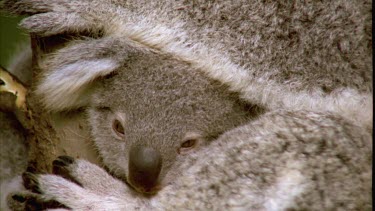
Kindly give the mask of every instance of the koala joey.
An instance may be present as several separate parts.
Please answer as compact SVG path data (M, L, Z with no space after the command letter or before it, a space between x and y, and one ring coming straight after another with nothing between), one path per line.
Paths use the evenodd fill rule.
M166 55L144 50L139 46L125 46L128 50L132 48L132 52L125 60L125 64L116 70L116 75L110 76L96 82L92 97L92 101L88 108L88 118L90 123L95 144L107 167L116 175L123 178L133 187L142 192L154 192L160 186L164 186L178 176L178 168L186 155L206 146L224 132L242 124L257 116L261 112L261 108L254 106L250 106L239 99L237 94L230 92L228 88L196 71L187 65Z

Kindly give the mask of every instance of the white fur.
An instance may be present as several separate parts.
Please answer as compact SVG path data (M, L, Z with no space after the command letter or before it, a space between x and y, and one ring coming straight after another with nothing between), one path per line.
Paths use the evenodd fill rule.
M85 189L73 183L67 183L66 180L58 176L52 175L41 175L41 178L39 179L40 187L43 191L46 199L58 198L57 199L64 204L69 204L69 206L74 208L74 210L122 210L126 209L126 204L121 202L121 198L115 197L110 194L103 195L99 195L95 192ZM73 198L76 200L71 200ZM86 203L81 203L84 201ZM65 193L67 194L60 194Z
M266 199L264 206L268 211L273 211L284 210L292 206L294 202L296 197L303 193L306 187L306 184L303 184L305 177L297 170L290 170L284 172L277 180L276 184L266 191L267 192Z
M102 169L84 160L78 160L76 167L73 169L75 175L79 177L75 178L82 183L84 187L79 186L76 184L68 181L61 177L54 175L39 175L38 180L39 188L42 190L44 199L54 199L66 205L74 210L80 210L84 211L89 210L101 210L105 211L120 210L133 210L137 208L141 205L148 206L144 198L133 196L126 185L122 182L110 176Z
M113 71L118 67L118 63L116 61L109 59L101 59L88 61L77 60L77 62L64 66L59 69L54 70L48 75L45 78L37 88L36 93L43 97L43 102L46 108L53 110L62 110L68 108L75 108L88 102L84 99L82 99L84 93L88 85L98 77L107 75Z

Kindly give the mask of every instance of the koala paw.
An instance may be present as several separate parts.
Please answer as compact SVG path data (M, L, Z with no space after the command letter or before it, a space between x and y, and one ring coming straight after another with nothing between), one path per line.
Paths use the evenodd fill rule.
M123 182L118 180L114 178L110 175L103 169L98 166L91 163L87 161L81 159L77 160L69 156L60 156L55 160L53 162L53 173L71 181L87 189L93 190L97 193L108 194L106 193L111 192L114 194L122 195L128 192L129 188Z
M61 209L84 210L112 210L135 209L139 205L130 192L129 188L122 182L114 178L101 168L84 160L75 160L74 158L66 156L61 156L53 162L53 172L59 175L52 175L34 174L26 171L22 176L24 187L30 191L16 193L9 197L12 202L9 202L10 207L17 207L11 204L18 204L18 207L24 207L28 210Z
M37 210L56 209L66 210L69 208L56 201L46 199L39 195L34 193L25 191L25 192L14 193L8 197L8 204L10 209L13 210Z
M79 1L81 2L66 0L22 0L5 0L1 6L4 9L10 13L21 15L30 15L30 17L25 18L20 25L32 33L42 36L49 36L59 34L65 32L79 32L95 28L95 18L91 18L100 11L91 11L90 8L99 8L94 6L98 1ZM87 11L88 15L85 16L81 11Z

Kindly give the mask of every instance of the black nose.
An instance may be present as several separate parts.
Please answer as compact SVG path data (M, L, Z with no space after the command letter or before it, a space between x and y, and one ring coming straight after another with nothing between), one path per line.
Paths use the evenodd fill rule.
M138 146L134 146L130 149L129 160L129 180L130 184L134 186L136 189L140 189L145 192L147 192L153 188L157 183L158 178L162 165L162 158L159 152L154 149L149 147Z

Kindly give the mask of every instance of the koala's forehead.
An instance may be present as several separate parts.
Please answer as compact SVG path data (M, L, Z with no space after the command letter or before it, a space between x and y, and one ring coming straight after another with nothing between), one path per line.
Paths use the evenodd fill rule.
M98 103L114 102L118 102L119 106L129 104L136 106L142 104L152 106L169 104L170 107L174 105L178 106L195 104L203 106L203 102L209 100L213 101L221 95L224 87L215 82L183 62L152 52L146 53L139 53L133 56L129 56L126 62L117 70L117 74L108 79L103 79L98 94Z

